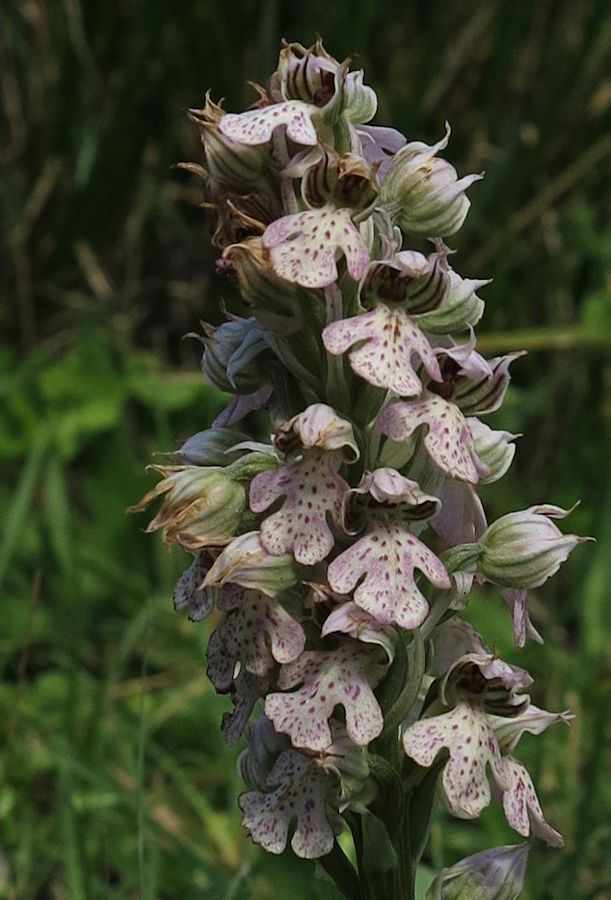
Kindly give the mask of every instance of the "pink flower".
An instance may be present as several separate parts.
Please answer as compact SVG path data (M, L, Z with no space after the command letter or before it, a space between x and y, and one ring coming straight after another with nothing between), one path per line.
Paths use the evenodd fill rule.
M414 570L422 571L428 580L441 589L449 589L452 584L442 563L429 548L418 539L398 517L386 516L373 520L366 534L334 560L328 568L328 580L332 589L344 594L354 590L354 602L372 615L382 624L394 623L406 629L415 629L425 620L428 610L428 603L416 583Z
M328 796L334 785L334 779L320 768L306 755L291 749L283 752L278 758L268 778L269 792L251 791L241 795L239 802L244 814L242 823L249 831L253 840L269 852L279 854L286 848L289 826L294 822L295 828L291 841L291 846L297 856L308 859L324 856L332 850L334 835L326 814L326 804Z
M290 282L294 282L307 288L324 288L338 279L337 260L343 254L346 258L348 273L357 282L363 275L370 259L366 244L352 221L350 209L338 209L330 204L321 208L288 215L277 220L268 226L263 236L263 244L270 252L271 263L276 274Z
M327 557L334 545L334 536L327 522L327 515L339 528L343 497L350 487L337 473L337 462L333 454L318 450L305 451L301 460L278 469L261 473L252 480L250 491L250 507L254 513L262 513L278 499L284 498L281 508L263 520L261 527L261 541L266 550L273 555L292 553L297 561L305 565L313 565Z
M265 712L277 731L288 734L294 747L323 751L331 742L331 733L328 721L337 705L343 705L345 712L347 733L356 744L366 745L381 733L383 725L382 713L372 689L382 676L385 668L379 661L379 652L376 648L366 647L348 639L335 651L305 651L299 659L282 667L278 681L281 693L271 693L266 697ZM298 690L289 692L289 688L299 686Z
M250 145L256 145L268 142L277 128L281 126L286 127L286 133L289 138L299 144L312 146L316 144L318 139L316 129L312 120L313 115L317 113L317 107L299 100L290 100L237 114L227 113L220 119L219 128L224 135L239 143Z
M425 428L424 445L434 462L445 472L452 477L475 484L488 473L488 468L477 455L472 433L468 423L461 412L456 406L440 397L430 396L414 402L405 402L397 401L387 406L382 413L379 421L382 432L387 435L394 441L407 441L420 428Z
M422 381L415 371L416 359L420 359L429 377L435 381L441 381L441 374L436 357L427 338L403 310L390 308L382 304L374 309L351 318L338 321L327 326L323 332L323 341L327 350L334 355L340 355L353 346L358 346L349 353L350 364L355 372L373 385L390 390L400 396L418 395L422 389Z

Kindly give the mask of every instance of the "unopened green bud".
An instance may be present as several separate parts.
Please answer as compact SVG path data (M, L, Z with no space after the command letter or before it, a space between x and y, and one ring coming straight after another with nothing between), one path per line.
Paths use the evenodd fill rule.
M275 556L267 552L261 543L259 532L253 531L239 536L228 545L214 562L205 579L204 585L221 586L226 583L238 584L244 587L259 590L267 596L274 597L293 585L296 581L292 557L287 554Z
M425 900L518 900L523 888L529 849L529 845L525 843L520 845L509 845L478 853L462 860L454 866L443 870L428 890Z
M187 464L199 466L228 466L243 451L231 449L237 444L248 439L244 434L222 427L211 427L188 438L177 451L171 454L172 459L181 464Z
M310 207L320 207L330 202L342 208L348 207L355 210L365 210L373 204L378 194L378 190L372 170L368 163L361 157L351 153L347 153L340 156L330 147L324 146L311 152L319 159L313 164L308 166L303 177L301 192L304 200ZM301 172L301 166L286 170L285 174L296 176Z
M267 349L266 334L254 318L247 319L235 318L216 328L207 328L204 339L205 349L202 361L202 370L207 379L222 391L245 394L252 393L260 388L265 380L260 362L257 357Z
M482 176L475 174L458 179L456 171L450 163L437 157L437 152L447 146L450 130L446 125L446 135L437 144L430 146L420 142L409 143L395 155L382 186L380 199L390 213L394 221L406 232L427 237L452 235L460 229L471 205L464 191Z
M305 101L319 107L325 106L332 98L335 92L335 76L341 64L325 50L320 37L310 49L296 42L285 44L280 53L277 70L272 75L269 82L269 91L274 101L283 101L295 99Z
M489 526L478 542L480 552L478 566L478 572L490 581L505 587L524 589L537 588L558 571L561 564L578 544L589 539L570 534L565 536L551 520L565 517L569 511L548 504L503 516Z
M145 509L152 500L165 494L163 503L157 514L147 527L147 533L162 529L165 544L177 543L191 553L209 547L222 546L228 543L236 533L246 506L245 488L229 475L226 469L220 467L178 466L152 466L154 470L165 477L134 506L129 509L133 512L139 512Z
M515 446L513 442L518 436L506 431L497 431L493 430L476 418L468 418L468 423L473 437L477 455L489 469L488 474L480 480L480 483L487 484L498 481L509 469L515 453Z
M236 276L241 295L255 314L258 321L265 327L277 334L292 334L302 328L304 322L300 301L304 297L312 306L312 300L302 288L279 277L274 271L269 260L269 254L264 248L260 237L253 237L239 243L232 244L224 250L222 262L229 272Z
M208 195L227 192L241 194L251 191L268 195L272 189L266 178L267 152L266 147L245 145L232 140L224 135L218 126L226 111L213 102L208 94L202 109L189 109L189 116L198 125L205 156L205 172Z

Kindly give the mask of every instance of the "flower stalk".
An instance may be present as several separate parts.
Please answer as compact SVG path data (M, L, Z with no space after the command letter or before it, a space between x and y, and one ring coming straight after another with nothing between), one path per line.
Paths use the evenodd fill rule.
M514 434L492 430L480 419L501 406L516 353L487 360L477 351L474 329L485 307L477 293L488 281L464 278L451 268L445 238L459 230L470 208L467 191L481 176L461 176L440 154L447 146L451 129L434 145L409 141L391 128L370 125L378 100L361 73L329 56L320 40L312 47L284 43L277 68L248 111L231 114L209 99L190 115L200 130L205 159L205 203L213 221L213 241L221 252L219 267L239 288L242 306L218 328L205 327L203 371L207 379L234 397L209 430L192 436L174 455L175 465L154 468L163 478L135 509L164 498L149 527L194 555L179 584L174 604L197 621L216 609L220 619L208 647L208 676L234 704L220 725L229 744L244 740L239 766L246 788L240 799L244 825L254 842L276 855L289 845L300 858L316 859L346 898L411 898L438 797L455 817L474 820L494 798L515 832L561 846L562 838L545 820L533 783L514 753L523 733L537 734L570 715L549 713L531 704L529 673L497 658L480 634L461 618L474 584L488 582L511 612L517 644L540 637L528 615L527 593L548 579L582 539L562 533L554 522L566 512L549 504L508 514L489 526L476 488L502 478L514 459ZM518 897L528 855L522 845L485 851L439 873L429 897Z

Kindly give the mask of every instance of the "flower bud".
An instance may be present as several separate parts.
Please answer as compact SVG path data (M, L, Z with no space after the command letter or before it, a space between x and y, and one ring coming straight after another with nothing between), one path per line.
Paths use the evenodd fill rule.
M338 74L339 88L338 92L342 102L341 108L342 114L346 121L356 124L367 123L375 116L378 104L377 96L372 88L363 83L364 74L363 70L347 72L343 79L341 69Z
M469 417L467 421L474 440L476 451L479 457L488 467L489 473L481 479L481 483L486 484L498 481L509 469L515 453L515 445L513 441L519 436L506 431L495 431L477 419Z
M450 130L446 124L446 135L437 144L430 146L420 142L409 143L396 154L381 189L381 200L404 232L428 237L452 235L460 229L467 215L470 203L465 194L466 189L474 182L481 179L481 175L470 175L458 180L456 171L450 163L436 157L437 152L447 146Z
M219 427L212 427L189 437L170 457L177 463L201 466L226 466L244 450L237 449L233 450L236 444L247 439L245 435L227 428Z
M528 843L517 845L509 845L478 853L462 860L452 867L443 870L428 890L426 900L518 900L523 888L529 849Z
M332 407L322 403L317 403L309 406L301 413L280 425L273 440L281 452L288 452L298 446L303 450L320 449L332 452L341 450L346 458L356 462L360 454L351 423L338 415Z
M223 546L231 540L238 528L246 505L245 489L221 467L177 466L152 466L154 470L165 477L134 506L129 509L133 512L140 512L153 500L162 495L166 495L159 511L147 527L147 533L162 529L165 544L177 543L189 552L196 552L206 547Z
M240 144L226 137L219 129L218 124L225 112L207 94L204 107L199 110L193 109L189 111L190 118L198 124L205 156L208 179L218 185L222 185L237 192L256 189L260 191L266 167L266 152L259 147L253 147Z
M378 191L372 169L364 159L352 153L346 153L340 156L330 147L316 148L316 161L309 165L302 180L301 193L306 204L311 207L321 207L330 201L338 207L364 210L371 207L377 196ZM285 170L284 174L294 176L301 172L301 166Z
M480 554L477 571L490 581L505 587L528 589L539 587L550 577L555 574L577 544L589 539L570 534L565 536L550 519L565 517L569 512L549 504L506 515L494 522L481 537L479 543Z
M302 328L304 320L299 301L300 295L311 303L311 299L302 288L279 277L274 271L269 260L269 256L259 237L252 237L242 242L233 244L225 248L221 262L221 268L227 268L228 274L235 274L241 295L245 301L252 309L260 323L275 334L291 334Z
M204 338L205 349L202 361L202 370L205 377L213 384L221 390L231 393L249 394L257 390L265 380L260 362L255 358L267 349L266 333L257 323L255 319L234 318L215 328L206 327L207 332Z
M247 786L252 790L264 791L268 789L268 777L278 756L287 748L288 742L286 736L278 734L267 717L262 715L251 728L249 736L249 745L242 753L238 759L237 765L240 773Z
M280 53L277 69L270 78L269 89L271 97L277 102L296 99L322 107L332 98L335 92L335 74L340 67L339 62L327 53L320 37L312 47L306 48L298 43L285 43Z
M266 551L261 543L259 532L254 531L236 537L223 551L216 560L206 576L205 585L222 585L230 583L257 590L269 597L275 597L296 582L291 555L286 554L274 556Z

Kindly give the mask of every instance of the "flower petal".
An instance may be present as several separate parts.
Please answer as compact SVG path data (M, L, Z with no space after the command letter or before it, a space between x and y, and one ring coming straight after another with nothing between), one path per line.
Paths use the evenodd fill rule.
M213 427L229 427L242 421L250 413L265 407L273 392L272 385L265 385L253 393L245 395L235 395L227 406L216 418L213 423Z
M562 722L568 725L574 717L568 710L560 713L554 713L539 708L531 703L525 711L514 717L508 718L501 716L489 716L489 722L494 731L501 750L505 754L512 753L523 734L527 733L538 735L544 732L550 725Z
M560 847L564 846L564 841L561 835L544 821L542 809L529 774L523 765L512 757L506 757L503 759L508 786L503 795L503 806L508 823L516 832L525 837L529 835L532 827L533 832L546 842L549 846Z
M297 437L303 449L323 449L329 451L341 451L346 457L350 457L353 461L359 458L359 450L355 440L353 428L350 422L338 415L332 407L322 403L315 403L307 407L304 411L281 424L276 430L274 441L277 448L282 452L286 449L290 449L291 440Z
M437 490L441 504L440 512L430 521L431 526L449 547L470 543L478 540L487 527L487 521L482 503L472 485L455 479L446 478Z
M420 426L428 427L423 443L431 457L442 470L452 477L475 484L489 471L477 455L473 439L469 426L458 407L442 398L434 396L415 402L394 402L385 408L379 419L381 430L394 441L407 441Z
M436 513L440 508L440 498L424 493L417 482L407 478L391 467L379 467L371 472L367 472L363 475L359 487L354 489L355 493L368 493L380 504L406 504L410 506L410 518L418 512L423 514L419 517L425 518Z
M308 288L322 288L335 282L338 277L336 258L340 252L346 256L348 272L356 282L363 276L369 260L369 253L365 243L351 219L351 211L346 208L337 209L329 205L318 209L310 210L285 216L271 223L263 234L263 245L269 249L273 268L280 277Z
M514 640L518 647L522 648L525 646L527 637L540 644L544 643L543 638L531 621L528 606L528 592L524 589L520 589L508 588L501 591L502 598L511 613L513 622L513 632Z
M516 352L486 361L474 350L469 360L461 362L461 367L465 372L456 379L453 395L453 400L461 409L465 416L483 415L498 410L502 404L511 379L509 368L512 362L524 355L524 352ZM477 360L479 360L482 371L477 373Z
M259 532L253 531L241 535L233 540L217 558L206 576L205 584L219 586L229 583L258 590L270 597L274 597L295 583L296 578L293 569L292 560L289 555L277 556L272 555L263 547Z
M395 633L393 629L380 623L376 618L353 602L349 601L339 604L329 615L325 621L321 630L321 637L334 633L346 633L357 640L367 643L373 643L383 647L390 661L394 658L394 641Z
M345 594L354 589L354 601L383 624L395 623L406 629L417 628L424 620L428 611L428 604L416 583L414 574L415 568L424 573L427 579L440 589L450 589L451 581L441 561L398 520L389 518L375 522L371 530L332 562L328 570L328 581L333 590Z
M488 468L488 474L480 479L480 483L487 484L497 481L507 472L513 460L516 448L513 442L519 436L506 431L496 431L491 429L477 418L468 417L467 422L473 438L477 456Z
M247 590L235 585L228 585L221 590L217 604L220 609L227 611L227 616L211 638L208 650L208 675L219 690L224 689L214 676L220 664L221 673L233 672L238 661L248 672L257 675L264 675L271 669L275 662L286 663L295 659L302 653L305 643L305 636L302 628L282 607L278 602L255 591Z
M422 389L422 383L414 368L414 356L419 357L432 380L441 381L441 375L437 359L428 340L402 309L391 310L384 304L369 312L332 323L325 328L322 336L326 349L334 355L340 355L356 343L365 342L349 354L350 363L356 373L373 385L390 390L401 396L418 395Z
M241 824L249 830L253 841L274 854L280 854L286 847L289 827L294 820L296 825L290 845L298 857L317 858L330 852L333 846L334 836L325 811L327 796L333 785L333 778L316 765L306 756L294 750L286 750L278 758L267 781L276 789L266 793L251 791L244 794L238 800L244 816Z
M489 764L496 783L503 789L507 784L503 762L494 734L489 725L485 711L464 701L448 713L420 720L407 728L403 735L403 743L406 754L422 766L431 767L441 749L447 748L451 757L444 767L442 777L442 788L448 808L456 817L467 819L476 818L489 803L491 796L486 770Z
M349 640L334 651L306 651L294 662L282 667L278 683L282 691L301 684L299 690L289 693L273 693L266 696L265 713L272 722L277 731L289 734L294 747L305 747L314 751L323 751L333 740L328 722L336 705L342 705L345 710L347 732L356 744L366 745L381 733L383 726L382 713L372 689L384 671L377 661L378 653Z
M200 553L195 558L190 567L182 574L175 588L173 599L174 607L176 611L186 608L189 610L189 619L194 622L199 621L207 617L214 607L214 597L212 589L202 586L209 568L209 564Z
M261 528L261 541L266 550L273 555L292 553L297 561L305 565L312 565L325 559L335 544L333 534L327 523L327 514L339 525L343 497L350 487L338 474L333 455L322 451L305 451L302 460L275 470L261 473L253 479L250 489L250 506L253 512L260 513L281 497L285 497L281 508L263 521Z
M312 115L317 111L316 107L302 101L293 100L235 114L229 113L220 118L219 127L224 135L239 143L251 145L263 144L270 140L276 128L282 125L286 126L287 136L296 143L314 146L318 139L316 130L312 122Z
M257 676L243 670L236 677L231 690L231 698L235 708L222 716L221 729L226 740L229 745L234 745L244 733L256 703L261 697L265 696L269 688L269 680L267 676Z

